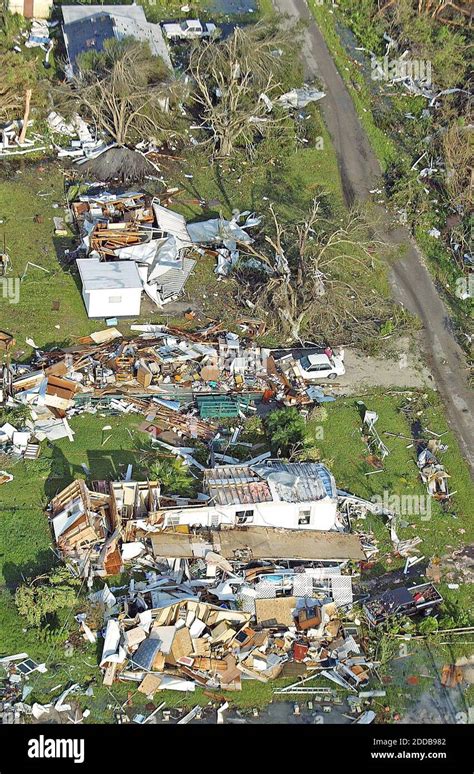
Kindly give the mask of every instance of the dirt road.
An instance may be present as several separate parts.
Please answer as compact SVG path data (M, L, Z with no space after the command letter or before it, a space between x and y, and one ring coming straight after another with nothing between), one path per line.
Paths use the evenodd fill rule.
M421 255L406 228L391 223L384 209L380 208L380 236L389 244L405 246L404 257L396 261L391 272L391 281L394 297L410 311L418 315L423 324L425 354L429 368L445 404L448 420L457 438L474 477L474 396L468 385L466 364L464 355L453 335L448 311L438 294ZM318 77L323 83L326 96L320 104L337 154L344 194L348 204L367 199L371 189L382 187L380 166L357 116L351 97L333 61L322 35L309 10L305 0L273 0L275 9L295 22L302 19L308 24L303 33L302 55L307 79Z

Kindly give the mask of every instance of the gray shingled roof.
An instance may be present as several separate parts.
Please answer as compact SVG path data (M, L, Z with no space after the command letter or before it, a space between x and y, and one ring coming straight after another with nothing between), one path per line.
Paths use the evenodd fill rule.
M173 69L169 53L160 25L147 22L142 5L61 5L64 23L63 28L66 46L71 64L74 64L77 55L83 51L91 50L102 51L106 33L109 38L113 36L120 40L127 36L131 36L137 40L148 42L153 55L161 57L169 69ZM111 26L106 28L104 17L109 19ZM96 45L86 45L96 37Z

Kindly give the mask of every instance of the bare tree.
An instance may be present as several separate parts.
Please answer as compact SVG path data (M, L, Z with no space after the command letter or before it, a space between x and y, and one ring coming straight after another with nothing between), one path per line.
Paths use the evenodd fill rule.
M182 93L182 85L172 75L160 59L151 55L147 45L128 39L122 42L108 41L103 52L79 60L79 71L74 74L70 83L62 86L56 93L57 106L80 112L83 117L113 138L119 146L145 139L156 139L169 130L173 123L170 109L178 102Z
M273 236L266 235L262 244L241 246L242 259L236 273L239 280L246 285L246 289L255 305L277 319L279 328L288 342L299 341L304 330L308 331L309 327L333 338L347 326L365 326L377 306L383 315L385 300L374 289L374 276L380 268L380 262L375 256L376 243L369 238L367 222L359 213L353 211L341 225L335 226L323 216L321 199L315 198L310 211L301 223L283 227L272 205L270 209L273 226ZM260 280L249 271L246 257L261 264Z
M219 43L212 41L195 46L190 59L190 72L195 83L194 100L199 110L202 128L210 135L208 141L212 146L214 155L224 157L231 155L236 145L251 145L256 136L265 134L269 128L285 118L284 112L271 102L282 93L281 77L284 66L283 48L288 45L288 33L280 32L272 24L260 23L249 28L236 28L230 37Z

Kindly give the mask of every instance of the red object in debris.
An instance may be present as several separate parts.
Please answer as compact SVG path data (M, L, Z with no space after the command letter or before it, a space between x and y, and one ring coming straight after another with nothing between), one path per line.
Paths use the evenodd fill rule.
M295 642L294 647L294 657L295 661L299 662L303 661L306 656L309 649L307 645L300 643Z
M407 677L406 682L410 685L416 685L419 683L419 679L416 675L412 675Z
M272 389L266 389L263 394L262 399L264 403L268 402L273 398L274 394Z

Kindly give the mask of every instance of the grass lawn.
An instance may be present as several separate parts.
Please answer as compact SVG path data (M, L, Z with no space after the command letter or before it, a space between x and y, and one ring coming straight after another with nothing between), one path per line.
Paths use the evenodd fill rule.
M64 215L63 174L57 162L49 162L42 165L25 163L18 167L12 166L11 176L0 184L0 235L5 234L7 249L11 259L11 269L8 278L21 278L29 261L48 271L30 267L20 286L20 300L18 304L10 303L5 294L0 294L0 327L13 332L19 348L24 350L28 359L31 355L31 349L25 342L25 337L32 337L37 345L46 348L63 342L72 343L75 336L85 335L97 329L97 322L88 321L79 288L73 275L61 263L65 249L71 248L73 243L72 237L60 238L54 236L53 217ZM53 311L53 302L59 302L59 311Z
M273 13L272 0L258 0L258 9L256 13L248 13L227 15L219 14L213 11L213 5L212 0L191 0L186 4L191 9L185 14L181 9L183 5L182 0L139 0L139 4L143 6L148 20L152 22L158 22L188 18L198 18L203 21L213 21L219 23L239 22L244 23L254 22L261 17Z
M328 415L325 422L310 421L309 428L314 437L314 444L320 448L322 458L333 471L338 486L367 499L385 495L426 495L426 490L419 478L415 460L415 448L407 448L411 441L383 435L384 431L411 436L409 421L399 409L404 402L403 396L384 394L379 390L362 397L368 409L377 411L379 417L376 428L390 452L384 461L384 471L376 474L367 461L368 450L360 432L362 423L355 399L340 399L332 404L326 404ZM399 539L407 539L417 536L421 537L420 552L427 558L449 554L460 547L472 544L474 537L474 507L472 499L472 485L468 469L454 436L448 429L442 406L435 392L429 395L431 405L423 413L421 419L423 426L443 435L442 443L448 445L448 450L439 456L450 476L449 487L454 494L445 508L431 498L431 519L423 520L422 515L402 515L401 520L409 523L408 527L396 527ZM404 559L397 560L388 555L392 548L389 533L382 518L370 515L366 521L357 521L356 528L373 532L379 542L380 552L376 559L375 573L380 574L404 565ZM472 586L461 583L459 589L449 589L445 583L440 585L443 598L466 611L472 610ZM322 431L317 429L322 426L323 440L318 440Z
M12 589L21 581L21 576L32 577L48 568L54 559L51 549L50 529L43 509L54 495L76 478L86 478L82 463L90 469L95 480L118 477L124 474L128 464L134 464L134 473L137 477L142 473L136 461L139 447L146 437L134 429L141 419L133 416L119 417L83 414L71 421L71 427L76 433L73 444L66 438L52 444L44 441L40 458L34 462L21 461L11 466L2 464L14 477L13 483L2 486L2 500L0 524L0 581ZM110 425L112 430L101 432L104 425Z

